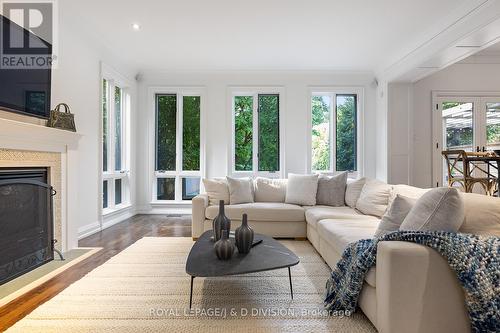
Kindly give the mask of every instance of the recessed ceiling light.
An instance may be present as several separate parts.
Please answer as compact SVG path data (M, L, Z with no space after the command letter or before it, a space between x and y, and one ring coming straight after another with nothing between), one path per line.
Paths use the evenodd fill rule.
M142 28L141 27L138 23L133 23L132 26L133 30L138 31Z

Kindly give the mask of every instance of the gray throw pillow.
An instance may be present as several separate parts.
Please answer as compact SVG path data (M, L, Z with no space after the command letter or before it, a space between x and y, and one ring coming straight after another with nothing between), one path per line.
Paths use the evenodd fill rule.
M345 205L345 192L348 173L344 172L337 175L330 177L324 175L320 175L318 179L318 185L316 199L316 205L321 205L334 206L336 207Z
M400 230L417 231L438 231L457 232L462 224L465 216L463 199L457 189L453 188L436 188L429 191L420 197L408 214L401 225Z
M402 223L412 208L415 204L417 200L400 195L397 194L389 208L383 216L375 233L375 237L381 237L389 233L393 232L398 231Z

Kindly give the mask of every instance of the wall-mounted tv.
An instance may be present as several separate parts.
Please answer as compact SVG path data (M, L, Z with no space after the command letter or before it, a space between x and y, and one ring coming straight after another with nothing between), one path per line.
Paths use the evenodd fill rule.
M3 63L10 60L9 50L5 45L11 36L16 34L24 36L24 40L38 39L47 46L46 50L43 54L51 55L52 51L52 46L48 43L42 40L28 30L23 28L1 15L0 16L1 23L0 44L1 49L0 76L0 110L5 110L41 118L48 118L50 110L51 84L51 69L49 65L42 68L35 66L31 68L6 68ZM21 48L15 52L19 54L30 54L30 50ZM40 55L40 48L36 51Z

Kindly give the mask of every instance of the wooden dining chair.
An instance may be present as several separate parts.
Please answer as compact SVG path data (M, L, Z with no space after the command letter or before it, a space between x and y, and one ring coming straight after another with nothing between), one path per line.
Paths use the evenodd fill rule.
M493 196L496 190L496 186L497 182L495 178L490 177L489 174L479 167L475 166L470 160L471 157L484 157L488 153L478 152L467 152L463 150L449 150L441 152L446 161L448 176L448 186L453 187L458 184L468 193L472 193L474 188L475 184L480 184L480 185L487 195ZM475 170L479 171L475 173L487 174L487 177L482 177L474 176Z

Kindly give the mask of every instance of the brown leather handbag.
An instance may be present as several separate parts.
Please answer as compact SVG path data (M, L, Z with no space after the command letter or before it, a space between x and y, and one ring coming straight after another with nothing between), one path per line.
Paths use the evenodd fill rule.
M50 111L50 114L47 126L50 127L66 130L76 132L76 127L74 119L74 114L71 113L69 106L65 103L59 103L54 109ZM64 106L64 112L59 110Z

